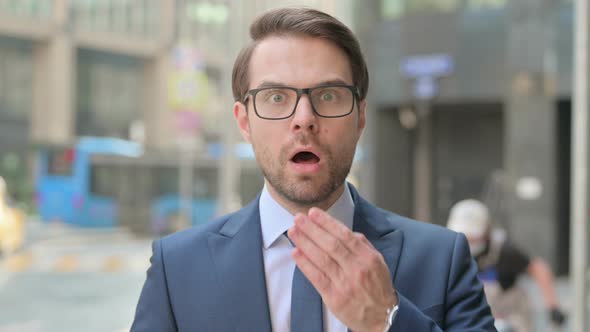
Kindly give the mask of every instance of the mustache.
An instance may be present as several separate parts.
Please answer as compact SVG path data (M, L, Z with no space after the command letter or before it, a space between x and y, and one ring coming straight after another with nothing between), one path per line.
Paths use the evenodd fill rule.
M316 138L311 135L303 133L298 133L287 143L282 147L281 152L281 159L286 159L292 148L292 147L297 145L306 146L312 145L322 153L327 158L329 154L329 150L324 148L324 146L318 142Z
M319 143L315 138L308 134L304 133L297 133L290 142L289 144L292 145L296 145L296 144L305 146L309 145L313 145L321 147Z

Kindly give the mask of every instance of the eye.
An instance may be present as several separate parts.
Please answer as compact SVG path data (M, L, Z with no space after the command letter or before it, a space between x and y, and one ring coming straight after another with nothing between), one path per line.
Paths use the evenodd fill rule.
M258 96L261 101L268 104L282 104L287 102L289 97L288 92L289 94L289 92L282 89L278 89L272 88L267 90L261 91L261 92Z
M284 95L275 93L276 94L271 95L270 100L275 103L280 103L284 101L285 99Z
M321 101L328 102L334 101L335 97L332 91L327 91L323 93L322 94L320 97Z

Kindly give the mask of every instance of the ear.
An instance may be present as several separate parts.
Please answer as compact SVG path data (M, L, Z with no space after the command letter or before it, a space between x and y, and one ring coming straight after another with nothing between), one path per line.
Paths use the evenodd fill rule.
M366 125L366 108L367 102L366 104L366 99L365 99L359 102L358 126L357 128L358 134L359 139Z
M251 144L251 139L250 126L248 118L248 113L244 104L240 102L235 102L233 108L234 112L234 116L238 125L240 132L242 136L247 142Z

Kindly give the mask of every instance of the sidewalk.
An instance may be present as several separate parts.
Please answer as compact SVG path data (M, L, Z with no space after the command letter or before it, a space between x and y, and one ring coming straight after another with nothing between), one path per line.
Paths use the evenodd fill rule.
M33 219L28 221L26 225L27 233L25 246L17 252L5 257L0 258L0 308L3 308L0 315L0 332L83 331L128 331L142 286L145 280L151 254L150 239L137 237L124 229L119 228L105 229L95 229L75 227L58 223L43 223Z
M138 237L124 228L83 228L60 223L47 223L32 219L26 223L26 234L23 246L16 251L0 258L0 272L54 273L75 272L143 272L147 269L151 252L150 247L151 239Z
M571 291L570 282L568 277L560 277L556 279L556 291L560 307L566 315L566 322L563 328L559 329L550 326L550 322L548 314L543 304L543 299L539 288L534 283L532 279L524 278L520 281L528 293L532 308L534 312L534 316L535 332L555 332L570 331L569 323L571 296Z
M31 217L26 223L26 230L23 248L29 247L31 245L39 242L58 238L87 237L94 239L99 239L103 236L111 240L115 239L126 239L124 240L135 237L130 231L125 228L120 227L102 228L88 228L71 225L59 222L44 222L35 217Z

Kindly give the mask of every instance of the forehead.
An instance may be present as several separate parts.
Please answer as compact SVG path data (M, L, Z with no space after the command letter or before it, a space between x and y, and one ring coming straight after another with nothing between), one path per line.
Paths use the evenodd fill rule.
M350 62L346 54L335 44L325 39L315 37L299 36L271 36L259 42L252 54L249 68L250 88L254 88L264 83L272 82L302 88L313 86L329 81L341 81L347 84L353 84Z

